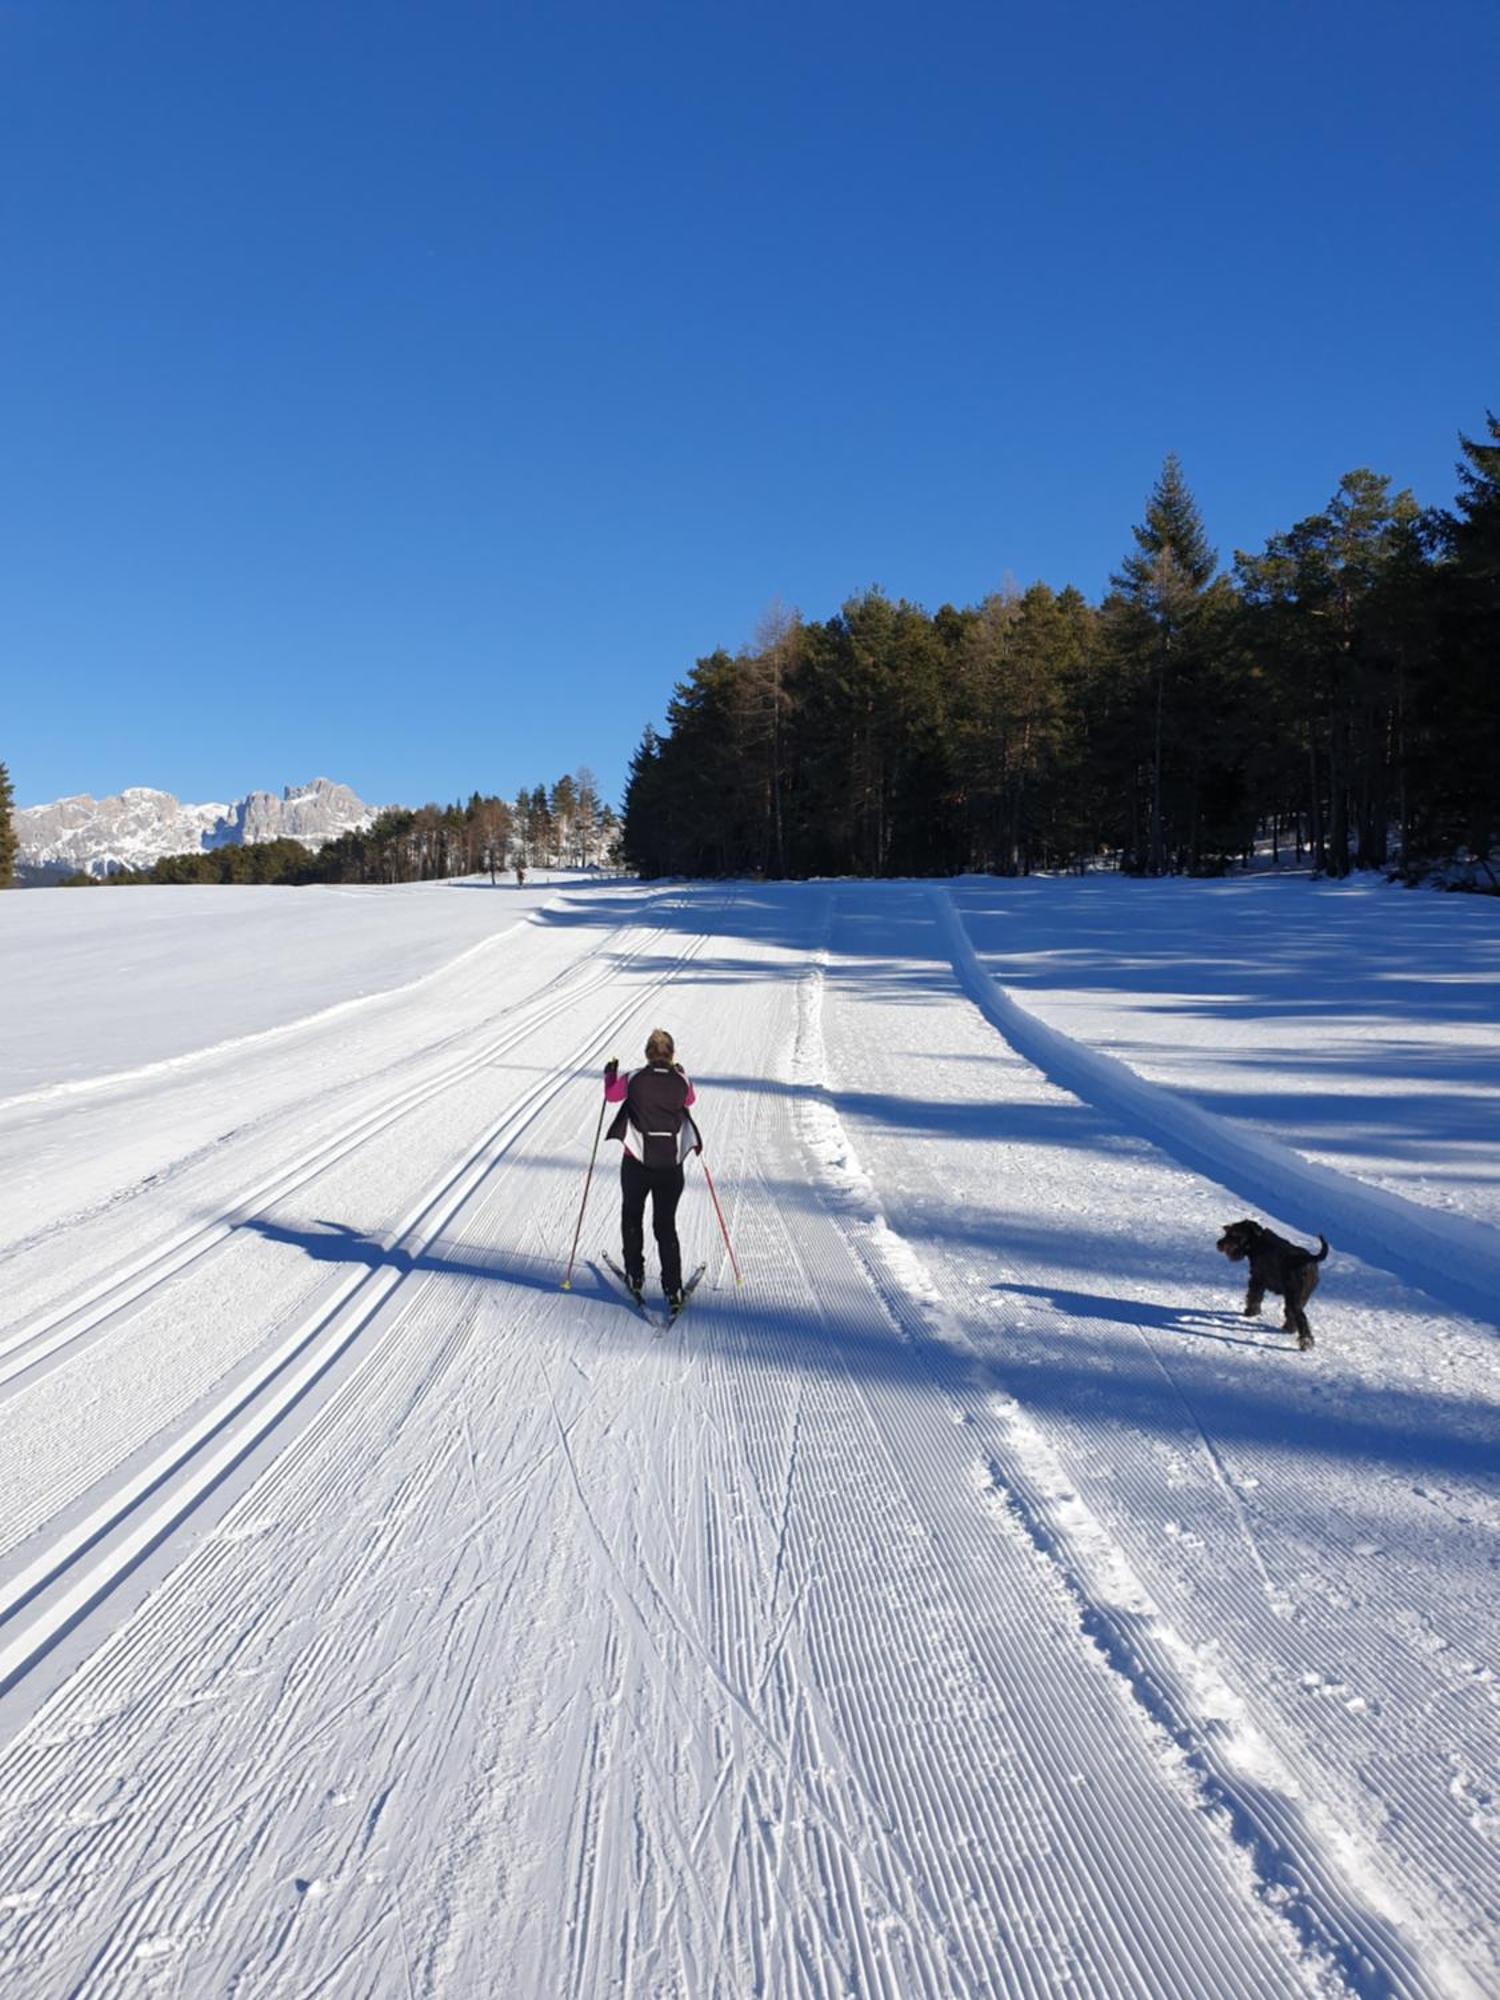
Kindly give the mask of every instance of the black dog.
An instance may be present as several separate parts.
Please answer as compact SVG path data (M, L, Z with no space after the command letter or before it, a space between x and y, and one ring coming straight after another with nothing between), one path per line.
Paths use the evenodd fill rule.
M1266 1291L1284 1297L1284 1330L1297 1333L1299 1349L1310 1349L1315 1342L1304 1308L1320 1280L1318 1266L1329 1254L1328 1242L1319 1234L1320 1250L1314 1254L1290 1242L1249 1218L1225 1226L1216 1248L1233 1262L1249 1259L1249 1276L1244 1314L1258 1316Z

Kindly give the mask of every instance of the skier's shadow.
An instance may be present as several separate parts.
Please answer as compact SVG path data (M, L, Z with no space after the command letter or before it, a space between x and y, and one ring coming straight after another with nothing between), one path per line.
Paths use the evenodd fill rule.
M1244 1326L1244 1315L1235 1311L1167 1308L1150 1302L1034 1285L997 1283L991 1289L1001 1295L1042 1299L1070 1317L1103 1320L1120 1327L1147 1327L1189 1338L1267 1350L1284 1351L1288 1340L1261 1337L1228 1330Z
M426 1272L453 1277L476 1279L552 1293L559 1291L561 1279L556 1262L512 1252L478 1250L471 1244L462 1245L440 1236L415 1256L341 1223L319 1218L308 1228L292 1228L256 1216L238 1225L268 1240L299 1249L311 1259L332 1264L362 1264L371 1269L386 1268L405 1273ZM594 1284L600 1297L617 1296L596 1271Z

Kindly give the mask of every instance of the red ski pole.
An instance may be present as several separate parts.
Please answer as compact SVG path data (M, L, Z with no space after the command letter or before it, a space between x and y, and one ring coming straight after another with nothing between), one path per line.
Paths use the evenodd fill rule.
M743 1279L739 1269L707 1160L700 1150L700 1157L710 1193L733 1270L737 1286L743 1286Z
M565 1276L560 1289L571 1290L571 1276L581 1232L590 1186L607 1104L607 1100L601 1102L598 1122L585 1183L577 1224Z

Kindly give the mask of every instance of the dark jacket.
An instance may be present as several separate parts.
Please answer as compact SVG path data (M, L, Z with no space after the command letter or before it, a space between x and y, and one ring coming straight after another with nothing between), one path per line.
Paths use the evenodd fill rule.
M690 1081L678 1067L654 1063L606 1086L606 1100L621 1104L606 1136L619 1141L648 1168L669 1168L680 1165L691 1151L701 1148L701 1137L688 1111L697 1096Z

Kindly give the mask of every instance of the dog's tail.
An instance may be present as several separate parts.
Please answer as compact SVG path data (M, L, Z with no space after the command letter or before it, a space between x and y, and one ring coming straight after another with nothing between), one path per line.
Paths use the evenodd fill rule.
M1323 1262L1329 1254L1329 1246L1327 1241L1320 1233L1318 1239L1320 1246L1320 1251L1311 1257L1314 1262Z

